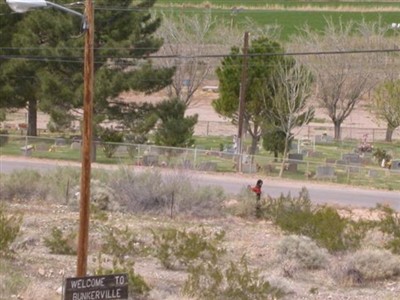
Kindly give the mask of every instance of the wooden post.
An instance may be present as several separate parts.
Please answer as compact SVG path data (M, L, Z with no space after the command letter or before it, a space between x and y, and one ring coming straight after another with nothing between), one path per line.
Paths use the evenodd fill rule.
M91 170L91 157L92 135L92 121L93 99L94 67L94 10L92 0L86 0L85 9L85 28L86 32L85 37L84 62L84 74L83 121L82 144L82 162L81 179L80 202L80 214L79 231L77 255L77 276L82 277L86 276L87 270L88 242L90 207L90 192Z
M237 152L238 156L237 171L240 172L242 171L242 148L243 140L242 142L243 134L243 122L245 106L246 85L247 83L247 71L248 63L247 61L249 32L245 32L244 37L243 55L241 75L239 102L238 130L237 143Z

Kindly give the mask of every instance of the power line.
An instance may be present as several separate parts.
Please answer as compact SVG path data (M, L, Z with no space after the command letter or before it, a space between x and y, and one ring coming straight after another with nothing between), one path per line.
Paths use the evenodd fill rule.
M311 56L334 55L357 54L389 53L395 53L400 52L400 48L390 48L388 49L377 49L355 50L340 50L320 51L310 52L312 51L300 52L292 52L248 53L246 56L250 58L255 57L284 56ZM22 59L36 61L63 62L78 63L82 63L82 57L69 57L47 56L19 55L10 55L4 54L0 55L0 59L6 60L9 59ZM170 54L168 55L151 55L144 57L150 59L167 59L188 60L206 58L220 58L235 57L239 58L245 56L244 54L211 54L189 55ZM143 58L134 58L115 56L96 56L96 63L106 63L106 60L113 59L119 59L126 60L133 59L136 61L145 59ZM122 61L117 64L135 64L132 62L127 61L123 62Z

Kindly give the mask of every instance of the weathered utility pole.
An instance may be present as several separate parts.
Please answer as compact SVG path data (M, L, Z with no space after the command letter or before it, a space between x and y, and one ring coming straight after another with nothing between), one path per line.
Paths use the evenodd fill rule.
M82 164L81 177L80 200L80 217L77 256L77 276L82 277L86 276L87 270L88 243L89 239L90 196L91 168L92 125L93 97L94 75L94 10L92 0L86 0L85 9L84 25L86 31L85 36L84 61L84 74L83 119L82 144Z
M245 100L247 81L248 57L248 53L249 33L245 32L244 36L243 57L242 61L241 80L240 84L239 107L238 125L237 148L238 158L237 167L237 171L242 173L242 156L243 148L242 150L243 142L243 124L245 105Z

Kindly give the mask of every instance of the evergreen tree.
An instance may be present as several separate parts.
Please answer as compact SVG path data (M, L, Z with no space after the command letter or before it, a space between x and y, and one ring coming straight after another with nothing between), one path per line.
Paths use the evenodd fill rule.
M0 71L0 92L5 91L1 107L20 108L28 103L39 104L39 108L50 115L54 122L61 123L77 113L82 106L83 86L83 56L84 34L80 34L81 20L64 12L51 9L33 11L19 16L14 27L10 26L12 35L8 40L0 38L0 48L12 47L7 55L14 55L19 59L8 59ZM156 69L147 58L152 53L158 51L162 44L162 40L154 38L153 35L162 22L159 18L152 18L149 10L154 4L155 0L144 0L135 5L129 0L114 1L110 0L98 0L95 4L95 65L94 118L96 123L107 119L107 114L113 112L109 110L110 102L118 106L118 101L113 101L124 91L132 89L149 93L159 90L170 83L174 69ZM31 136L36 134L36 121L33 115L29 114L29 124ZM2 23L11 24L15 18L14 14L8 13ZM31 109L36 111L36 105L29 105ZM83 10L78 6L75 10ZM61 4L68 2L63 0Z
M178 98L165 100L158 104L158 114L160 121L155 133L155 143L159 145L175 147L187 147L193 145L194 141L193 137L194 131L194 127L198 119L198 115L189 116L185 117L186 104Z
M252 42L248 50L249 57L248 58L248 75L246 83L246 87L244 117L244 126L252 138L252 149L251 154L254 154L261 135L262 124L271 121L265 119L264 109L268 109L268 102L272 95L273 91L271 87L271 77L280 61L284 60L283 56L269 55L264 54L282 53L283 49L279 44L266 38L259 38ZM239 104L239 99L243 58L241 52L238 48L232 48L231 55L225 58L216 72L219 80L219 98L213 102L213 106L216 112L231 119L234 124L237 124Z

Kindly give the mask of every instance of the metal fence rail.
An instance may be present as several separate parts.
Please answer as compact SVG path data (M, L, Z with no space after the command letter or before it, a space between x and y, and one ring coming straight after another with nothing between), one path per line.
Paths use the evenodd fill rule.
M351 139L360 140L367 136L370 142L382 141L385 140L386 134L386 128L370 128L347 126L341 126L341 139L346 140ZM195 135L204 136L228 136L237 134L237 127L234 125L228 122L199 121L195 128ZM305 126L298 132L297 137L304 137L311 138L325 134L332 137L334 136L334 128L325 124L319 125L309 125ZM393 133L393 140L400 140L400 128L397 128Z
M266 176L277 177L283 161L267 155L257 155L251 156L246 154L238 155L228 150L222 151L218 149L182 148L163 147L152 145L139 145L123 143L118 144L95 142L94 158L97 163L130 165L153 166L164 168L181 168L200 171L213 172L235 172L238 168L237 164L241 162L241 169L243 173L254 174L254 176ZM314 145L299 146L301 141L297 141L293 146L289 159L285 160L283 178L295 179L305 181L328 181L347 184L363 185L396 190L400 189L400 160L395 161L396 165L390 170L379 166L378 162L374 160L371 153L366 153L361 156L349 150L348 144L345 148L334 148L335 156L325 154L321 151L315 151ZM7 136L8 141L1 144L0 155L22 155L39 158L70 160L80 161L81 140L76 139L12 136ZM102 149L108 145L115 150L111 157L107 157Z

